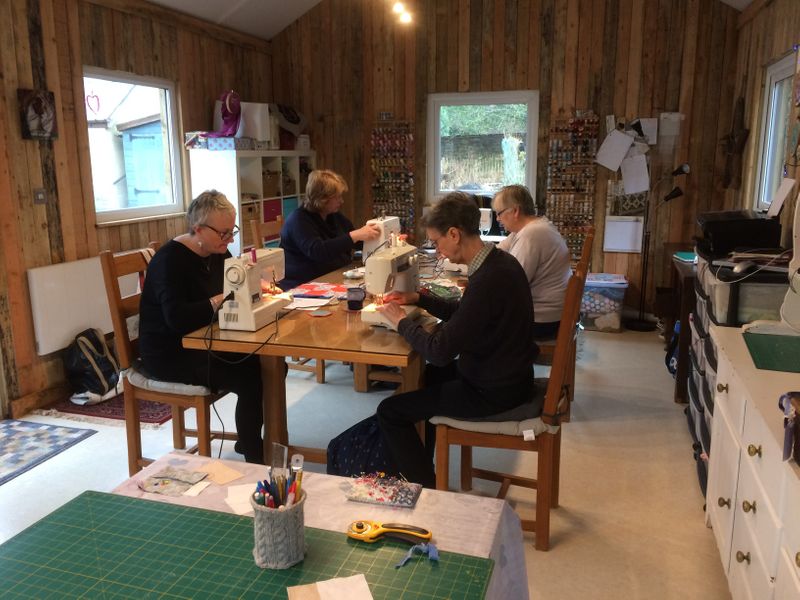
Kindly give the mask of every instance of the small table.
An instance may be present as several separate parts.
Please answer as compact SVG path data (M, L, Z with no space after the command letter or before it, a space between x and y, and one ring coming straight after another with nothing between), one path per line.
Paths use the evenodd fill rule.
M675 379L674 398L675 403L688 403L688 382L689 346L691 339L691 332L689 324L689 316L695 310L696 296L694 287L696 276L696 269L694 264L681 261L672 257L672 285L679 309L680 330L678 340L678 349ZM672 330L664 331L667 336L672 335Z
M431 529L437 549L491 559L495 562L486 597L501 599L529 598L522 533L518 516L504 500L450 492L424 489L413 509L397 508L348 501L344 496L349 484L346 478L305 471L302 482L307 495L304 511L306 526L343 533L350 522L363 519L384 522L404 522ZM166 455L137 473L114 490L115 494L230 513L231 509L225 501L230 486L251 483L255 490L255 482L265 477L265 467L237 461L220 460L177 452ZM243 474L241 478L224 485L212 484L196 497L179 496L175 497L145 492L138 487L139 482L169 466L192 470L210 461L219 462Z
M285 357L290 356L343 361L363 365L380 365L400 368L401 374L400 392L417 390L422 376L422 359L397 332L363 323L359 312L347 311L345 302L323 307L332 313L324 317L313 317L306 311L291 311L277 321L254 332L220 330L216 323L209 334L207 326L183 337L183 347L204 350L210 348L222 352L255 353L261 357L263 388L263 411L265 423L265 462L269 463L268 450L275 441L289 446L286 407L285 372ZM314 448L292 447L292 452L302 453L309 462L326 463L326 450ZM329 282L342 281L342 273L336 271L318 280Z

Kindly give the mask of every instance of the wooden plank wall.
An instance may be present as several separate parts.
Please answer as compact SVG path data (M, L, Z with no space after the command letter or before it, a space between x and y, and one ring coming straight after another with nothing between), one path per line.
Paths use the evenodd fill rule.
M800 3L795 0L773 0L767 3L760 0L753 3L739 18L739 57L737 65L736 95L745 97L745 125L750 131L743 158L742 184L740 189L728 191L728 204L739 205L749 205L754 191L760 136L761 118L766 67L792 51L794 46L800 43ZM781 217L783 246L792 244L790 236L795 205L795 196L785 204ZM789 135L798 122L798 109L794 107L788 125ZM800 167L789 164L787 176L800 179ZM792 147L787 154L794 152Z
M164 240L184 230L183 215L140 222L97 227L94 214L81 66L88 65L175 80L183 131L211 129L213 102L224 89L235 89L245 101L264 102L272 100L272 61L269 42L232 32L139 0L0 0L0 87L0 229L0 349L5 397L0 416L21 414L64 395L64 377L60 355L36 356L25 269L93 256L103 249L120 250L142 246L152 240ZM16 88L42 88L55 92L59 138L51 142L21 140ZM50 200L44 205L33 205L32 189L44 187ZM189 174L184 164L185 182Z
M369 200L368 135L381 110L416 123L416 189L420 213L425 187L425 148L426 100L428 93L532 89L540 91L537 198L544 198L549 123L557 116L570 114L576 109L592 109L602 117L613 113L619 119L657 116L662 112L682 112L685 116L675 156L657 157L661 173L689 160L694 172L682 183L687 196L662 207L653 222L654 278L660 285L669 273L668 257L663 256L663 242L690 241L694 232L697 212L731 204L719 185L724 164L718 141L729 127L737 56L737 11L715 0L435 0L408 2L415 21L410 27L397 24L387 4L368 0L324 0L273 40L275 97L298 108L310 118L312 143L320 165L340 171L351 184L349 214L359 223L371 215ZM609 171L599 166L595 212L598 230L592 270L624 273L630 278L629 304L639 299L640 254L602 254L602 236ZM304 72L303 82L293 75Z

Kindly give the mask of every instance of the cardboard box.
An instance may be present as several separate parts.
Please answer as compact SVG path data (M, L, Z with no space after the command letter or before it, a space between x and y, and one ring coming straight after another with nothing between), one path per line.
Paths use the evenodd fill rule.
M281 176L280 172L267 170L263 170L262 173L262 191L264 199L281 195L280 186Z
M224 150L253 150L252 140L250 138L218 137L209 137L207 143L207 149L217 151Z

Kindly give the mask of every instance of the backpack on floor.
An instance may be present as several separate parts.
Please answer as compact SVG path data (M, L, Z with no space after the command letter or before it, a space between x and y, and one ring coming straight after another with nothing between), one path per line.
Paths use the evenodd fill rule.
M665 364L669 372L675 377L677 370L679 347L679 343L680 329L681 325L680 321L676 321L674 325L673 331L666 349Z
M381 472L389 476L398 474L397 468L390 454L389 450L379 426L377 415L373 415L356 424L332 439L327 448L327 474L349 477Z
M68 381L76 393L89 392L100 395L104 395L116 388L119 378L119 365L115 356L107 344L101 331L94 329L87 329L77 335L67 348L64 355L64 365Z

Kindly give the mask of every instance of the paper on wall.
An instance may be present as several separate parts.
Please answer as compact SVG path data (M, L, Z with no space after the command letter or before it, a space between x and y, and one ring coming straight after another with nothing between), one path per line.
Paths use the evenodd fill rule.
M658 119L654 118L640 118L639 121L645 137L646 137L649 145L653 145L657 144L658 124Z
M795 185L795 179L789 178L783 178L779 187L771 201L770 206L767 212L767 217L774 217L778 216L785 200Z
M646 158L641 154L622 160L621 168L625 194L633 194L645 192L649 191L649 177Z
M603 142L597 153L596 162L613 171L618 170L628 150L633 143L633 139L624 133L616 130L610 132Z
M662 136L668 136L673 137L679 135L681 122L684 118L681 113L673 112L660 113L660 131Z

